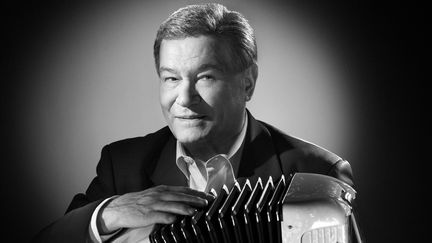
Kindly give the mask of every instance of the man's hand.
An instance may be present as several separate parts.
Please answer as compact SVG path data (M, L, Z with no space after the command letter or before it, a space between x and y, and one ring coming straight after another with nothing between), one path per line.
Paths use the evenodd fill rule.
M208 200L214 199L210 194L194 190L187 187L173 186L158 186L143 191L124 194L111 201L103 210L98 219L101 227L100 234L107 234L115 231L121 228L130 228L147 227L158 223L165 224L169 224L174 222L177 215L192 215L196 212L196 208L200 208L204 207L208 204Z

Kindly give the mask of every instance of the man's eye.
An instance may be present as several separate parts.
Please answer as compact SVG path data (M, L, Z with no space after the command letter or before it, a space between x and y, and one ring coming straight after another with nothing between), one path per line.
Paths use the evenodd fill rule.
M178 79L174 77L167 77L163 79L165 82L176 82Z
M199 78L201 80L214 80L214 77L210 75L204 75Z

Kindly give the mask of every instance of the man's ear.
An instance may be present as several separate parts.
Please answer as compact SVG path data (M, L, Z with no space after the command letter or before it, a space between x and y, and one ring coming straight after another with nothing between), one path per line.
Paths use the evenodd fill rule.
M254 92L255 87L257 78L258 76L258 65L255 63L245 70L244 75L244 81L245 95L246 101L249 101L251 98Z

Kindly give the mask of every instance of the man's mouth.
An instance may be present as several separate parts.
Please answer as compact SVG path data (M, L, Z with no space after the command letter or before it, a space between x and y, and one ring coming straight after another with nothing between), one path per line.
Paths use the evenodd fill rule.
M176 116L177 119L188 120L192 120L203 119L207 116L203 115L179 115L181 116Z

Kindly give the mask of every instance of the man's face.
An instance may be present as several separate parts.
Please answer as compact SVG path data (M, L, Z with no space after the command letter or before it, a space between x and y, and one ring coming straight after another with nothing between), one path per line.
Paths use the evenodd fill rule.
M163 40L160 49L160 101L163 113L168 124L175 137L182 143L187 144L211 143L215 145L235 136L240 130L244 120L244 116L248 82L245 76L245 72L233 73L226 70L230 65L229 55L224 44L209 36L200 36L174 40Z

